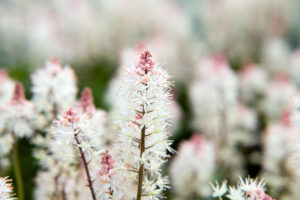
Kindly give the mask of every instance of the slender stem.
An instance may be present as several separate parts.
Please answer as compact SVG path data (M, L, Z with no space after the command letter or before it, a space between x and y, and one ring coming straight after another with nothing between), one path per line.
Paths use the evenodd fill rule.
M139 168L138 177L138 183L137 198L135 199L140 200L141 200L142 192L143 178L144 164L141 164ZM146 126L144 126L141 131L141 135L140 152L140 158L141 158L145 150L145 134Z
M13 146L13 158L14 170L15 178L17 185L17 189L18 199L20 200L24 200L24 192L22 176L19 160L18 150L17 141L16 139L15 142Z
M144 164L141 164L139 168L138 177L138 184L137 195L136 200L141 200L142 195L143 177L144 168ZM140 158L142 158L142 156L145 150L145 144L146 126L143 126L142 130L141 131L140 148ZM142 115L143 118L145 114L145 105L142 105L143 109L143 111L139 113ZM145 74L149 73L148 72L147 68L145 71ZM144 85L147 86L147 84ZM147 92L147 89L146 90Z
M88 162L86 160L82 147L80 147L80 143L81 144L77 134L74 134L74 138L76 142L79 146L78 147L81 157L83 161L84 166L87 177L88 182L88 186L90 189L90 190L92 197L93 200L96 200L96 196L93 185L93 181L92 181L88 166Z

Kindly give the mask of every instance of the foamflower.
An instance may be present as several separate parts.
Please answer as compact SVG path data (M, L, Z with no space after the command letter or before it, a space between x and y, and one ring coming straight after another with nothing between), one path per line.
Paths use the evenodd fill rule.
M125 199L150 200L161 198L162 192L168 187L168 183L167 179L161 176L161 166L169 156L166 151L172 151L170 146L171 142L168 140L169 134L168 130L170 115L170 107L168 106L171 102L171 88L170 75L157 64L153 61L151 53L148 50L141 54L140 59L137 65L129 66L124 67L122 75L122 84L119 90L118 95L122 96L122 101L119 101L118 108L116 115L117 120L116 123L119 123L119 137L116 146L119 151L119 166L124 172L120 179L128 181L128 184L123 184Z

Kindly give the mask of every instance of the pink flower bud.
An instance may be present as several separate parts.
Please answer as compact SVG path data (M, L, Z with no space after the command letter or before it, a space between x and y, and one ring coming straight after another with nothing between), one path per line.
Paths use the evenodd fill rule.
M25 102L25 97L23 85L19 82L18 81L15 85L14 93L12 99L12 103L15 104L21 104Z
M85 87L81 94L81 97L79 102L79 106L83 113L85 113L90 114L96 110L95 108L92 92L90 88L86 87L86 89Z
M154 65L154 61L152 60L152 56L150 52L151 51L146 51L142 53L141 54L139 63L136 67L136 69L138 73L141 71L147 71L145 70L149 71L152 70Z

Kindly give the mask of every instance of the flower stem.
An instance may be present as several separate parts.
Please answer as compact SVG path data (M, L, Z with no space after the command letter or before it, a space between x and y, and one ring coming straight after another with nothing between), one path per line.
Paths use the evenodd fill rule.
M137 198L135 199L140 200L141 200L142 192L143 178L144 164L141 164L139 169L138 176L138 183ZM145 150L145 134L146 126L144 126L141 131L141 135L140 152L140 158L142 158L142 156Z
M138 177L138 184L137 195L136 200L141 200L142 194L143 179L144 173L143 175L144 169L144 164L141 164L139 168ZM144 125L141 131L140 148L140 157L141 159L145 150L145 139L146 125ZM145 105L143 105L142 115L141 117L143 118L145 114ZM147 68L146 70L145 68L145 74L149 73L148 72ZM147 82L146 85L147 87ZM147 88L146 91L148 90Z
M96 196L93 185L93 181L92 181L88 166L88 162L86 160L82 147L80 147L81 144L77 134L74 134L74 138L76 142L78 145L79 150L81 157L83 161L84 166L87 177L88 182L88 186L90 189L90 190L92 197L93 200L96 200Z
M13 146L13 160L14 170L15 178L17 185L17 191L18 199L20 200L24 200L24 192L22 176L19 160L18 150L17 141L16 139L15 142Z

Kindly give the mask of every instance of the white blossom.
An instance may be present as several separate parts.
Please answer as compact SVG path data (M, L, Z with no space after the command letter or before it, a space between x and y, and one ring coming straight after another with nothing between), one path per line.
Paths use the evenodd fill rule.
M223 181L221 186L220 187L218 183L216 180L216 185L210 184L214 191L212 195L212 197L222 197L227 191L227 181L225 181L227 180Z
M244 193L241 188L236 189L235 187L229 186L229 193L230 194L226 195L229 199L234 200L243 200L244 198Z

